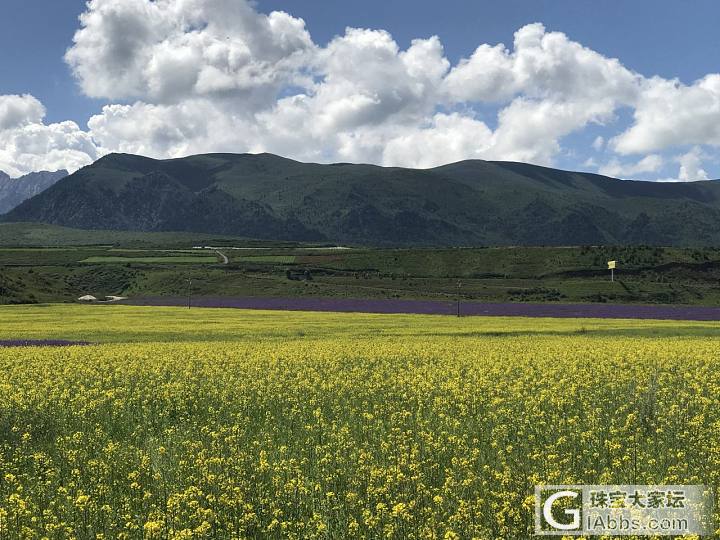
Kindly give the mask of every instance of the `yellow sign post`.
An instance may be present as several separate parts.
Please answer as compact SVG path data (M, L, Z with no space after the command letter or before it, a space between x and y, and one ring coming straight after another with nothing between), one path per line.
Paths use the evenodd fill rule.
M614 282L614 270L616 267L617 261L613 260L612 261L608 261L608 269L612 270L611 271L611 282Z

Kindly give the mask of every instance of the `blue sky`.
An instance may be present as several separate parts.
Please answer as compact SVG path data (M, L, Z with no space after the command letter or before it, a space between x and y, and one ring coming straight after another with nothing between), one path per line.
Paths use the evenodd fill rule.
M689 88L696 80L719 71L720 35L716 29L720 18L720 3L708 0L695 0L691 3L672 1L509 0L424 2L400 0L369 0L362 2L260 0L254 5L259 17L278 9L303 20L313 45L324 50L335 37L345 35L346 27L386 30L402 52L415 40L438 36L451 70L481 45L505 44L512 55L515 32L531 23L542 22L547 33L562 32L569 42L578 44L607 59L617 58L625 69L647 78L677 79ZM32 94L45 108L44 127L71 119L88 138L72 148L71 168L90 144L97 146L99 154L117 149L142 150L159 157L193 151L192 140L185 145L177 143L177 126L163 125L163 112L182 103L188 115L212 103L213 111L222 106L223 115L238 116L238 125L224 127L230 130L243 127L242 119L277 105L261 104L251 111L245 110L246 93L237 93L232 107L227 94L173 96L149 94L129 87L124 91L111 91L113 71L103 56L97 59L98 78L110 79L110 84L88 80L94 68L89 42L79 47L76 63L70 66L62 57L73 44L73 34L82 27L77 17L87 9L84 0L4 0L0 20L0 46L3 77L0 81L0 96ZM499 149L465 157L531 156L529 160L569 168L596 170L616 161L616 170L643 179L677 178L680 156L694 152L696 165L711 178L720 177L714 134L694 133L687 136L628 145L641 150L617 152L608 142L631 127L637 106L618 99L609 115L604 111L590 121L578 120L579 126L557 137L559 149L509 153L510 140ZM313 149L301 147L297 141L269 139L256 149L246 140L221 137L215 142L218 150L252 151L261 148L302 158L329 160L351 157L389 164L422 165L400 150L389 155L366 147L346 152L348 138L354 141L373 136L365 124L348 128L344 141L329 141L324 133L305 137L318 147ZM103 105L134 105L140 102L145 113L158 111L157 130L147 136L159 141L127 141L107 118L93 131L86 125L92 116L101 114ZM523 89L500 102L482 97L437 104L416 127L437 129L431 115L438 112L455 113L483 122L492 132L498 129L499 113L517 97L538 100L538 95ZM400 122L388 120L377 137L400 147L407 114L390 108L387 118L404 115ZM20 171L41 163L42 159L9 156L5 167ZM285 117L275 115L267 125L251 127L259 132L288 125ZM273 88L281 100L298 86L286 78L283 89ZM110 0L97 0L96 16L108 17ZM650 155L663 165L633 167ZM408 144L435 144L438 139L414 138ZM300 88L299 93L316 99L317 88ZM322 67L315 82L335 77ZM253 39L234 32L227 40ZM604 140L600 151L592 147L598 136ZM682 126L663 126L666 131L684 131ZM334 105L323 101L323 108L308 111L328 110ZM209 13L204 24L218 24ZM372 81L370 95L381 95ZM123 111L128 122L135 111ZM207 0L206 4L222 4L223 0ZM57 157L65 150L56 142ZM555 105L568 96L552 98ZM476 70L473 76L482 78L484 72ZM337 132L338 123L329 122ZM4 161L0 152L0 170Z
M326 42L349 26L387 29L403 47L413 39L437 34L441 38L449 58L455 61L470 54L481 43L512 43L513 32L527 23L542 22L548 29L564 32L571 38L607 56L620 58L627 67L648 75L658 74L667 78L677 77L689 82L719 69L720 35L716 30L720 19L720 3L712 0L693 0L692 4L667 0L499 0L487 1L455 0L431 1L369 0L362 2L351 2L276 0L258 2L262 10L278 9L287 11L305 19L316 41Z

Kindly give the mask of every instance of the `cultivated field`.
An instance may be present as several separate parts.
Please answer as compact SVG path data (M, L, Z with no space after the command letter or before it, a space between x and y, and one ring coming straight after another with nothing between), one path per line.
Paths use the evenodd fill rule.
M465 302L520 303L642 304L720 306L720 249L636 246L512 247L373 249L360 246L306 245L184 233L148 233L108 231L85 231L33 224L0 224L0 304L73 302L81 296L122 296L134 299L186 296L189 289L194 297L244 297L432 300L438 302L454 301L458 296ZM619 261L614 283L610 281L607 261Z
M692 322L451 317L92 306L0 307L0 340L62 339L92 342L88 347L0 348L0 538L526 538L531 536L534 484L701 483L720 488L720 353L720 324Z

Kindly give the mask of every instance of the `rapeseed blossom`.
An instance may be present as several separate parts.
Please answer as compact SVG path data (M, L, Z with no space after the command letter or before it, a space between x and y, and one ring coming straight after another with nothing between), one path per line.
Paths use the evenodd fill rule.
M533 535L532 491L535 484L704 484L720 487L720 349L715 339L518 335L456 338L437 334L409 340L391 336L362 339L313 339L180 343L139 343L53 349L8 349L0 353L0 538L285 538L512 539Z

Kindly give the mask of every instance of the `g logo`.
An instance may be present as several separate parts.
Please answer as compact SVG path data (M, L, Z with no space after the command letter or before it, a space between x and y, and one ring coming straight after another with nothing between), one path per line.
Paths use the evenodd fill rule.
M543 516L547 524L558 530L575 530L580 528L580 509L568 509L564 510L565 515L572 516L572 521L569 523L561 523L556 520L552 514L552 508L555 501L561 498L569 498L574 499L578 497L579 493L575 491L565 490L554 493L547 498L543 505Z

